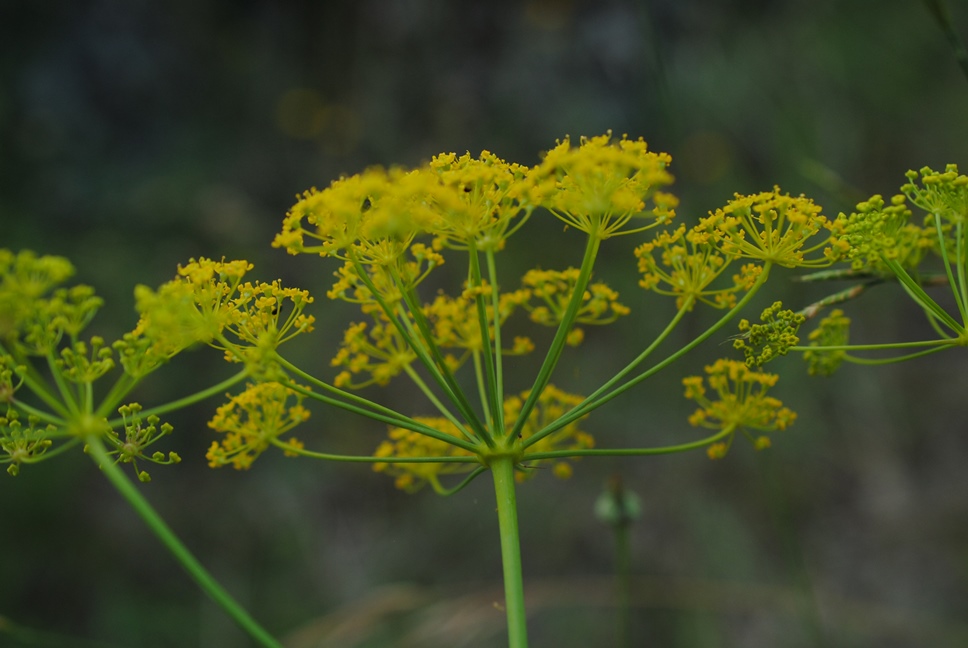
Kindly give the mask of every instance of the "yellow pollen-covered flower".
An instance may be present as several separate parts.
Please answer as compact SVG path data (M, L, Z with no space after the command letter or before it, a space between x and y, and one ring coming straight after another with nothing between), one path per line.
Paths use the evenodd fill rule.
M736 431L741 429L757 449L768 447L770 442L754 438L749 432L770 432L785 429L795 421L796 414L787 408L776 398L767 395L768 390L775 385L778 379L778 375L753 371L744 362L722 359L705 368L706 377L705 384L718 397L714 400L707 396L707 390L702 377L694 376L683 380L686 397L697 402L700 406L688 420L693 425L729 432L729 439L724 443L713 444L707 449L711 459L723 456Z
M247 469L260 454L269 446L270 442L309 418L310 413L302 404L303 396L277 383L267 382L248 386L242 393L230 397L229 401L218 408L215 415L207 426L226 435L219 441L214 441L206 454L210 467L214 468L230 464L237 469Z
M534 198L565 223L583 232L603 238L640 231L672 219L677 202L675 197L658 189L672 183L672 177L667 170L672 158L667 154L651 152L642 139L631 140L624 137L614 142L610 132L604 135L582 139L576 148L567 137L546 154L543 160L530 174ZM647 221L641 225L627 226L633 218L642 218ZM653 209L646 211L646 200L652 200Z
M710 243L708 233L697 229L687 231L684 225L675 230L661 232L650 242L642 244L635 250L639 271L642 275L639 286L662 295L675 296L677 307L681 307L688 302L690 310L697 300L719 309L735 305L735 293L751 288L762 268L752 264L744 265L738 274L732 276L732 284L713 288L712 284L725 272L732 260Z
M415 360L417 355L404 339L396 327L380 311L375 311L373 323L369 326L366 322L352 323L345 332L341 347L331 362L332 366L341 367L345 370L336 376L334 383L337 387L359 389L372 384L385 385ZM361 380L356 377L361 376L369 376Z
M66 258L52 256L38 256L29 251L14 252L0 248L0 342L5 342L25 355L39 355L56 354L57 347L65 335L74 341L93 318L103 302L88 285L78 285L67 288L56 288L74 274L74 268Z
M523 307L528 310L532 321L545 326L557 326L563 318L575 289L580 272L579 268L569 268L563 271L534 269L527 272L522 279L524 290L533 298L523 303ZM620 317L629 314L630 309L618 301L619 294L604 283L598 282L587 286L574 320L574 324L601 325L612 323ZM581 342L584 335L580 328L575 328L570 332L569 343L574 347Z
M803 195L795 197L781 193L779 187L774 187L773 191L744 196L739 194L723 208L717 210L701 221L696 230L708 233L710 242L726 255L774 263L786 267L825 267L840 259L847 250L847 243L841 238L840 224L821 215L821 208ZM827 235L814 240L821 230L827 230Z
M488 151L483 151L478 158L471 157L469 153L459 156L453 153L440 154L434 157L429 166L439 179L441 189L434 194L433 210L436 215L430 227L436 248L468 249L472 244L476 249L496 251L503 248L505 240L524 223L533 208L528 199L526 175L529 169L519 164L510 164Z

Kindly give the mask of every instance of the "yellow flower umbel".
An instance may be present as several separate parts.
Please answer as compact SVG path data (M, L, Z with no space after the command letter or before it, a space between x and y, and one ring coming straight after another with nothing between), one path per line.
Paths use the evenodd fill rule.
M0 342L23 354L43 356L54 352L65 334L72 343L94 316L103 303L90 286L79 285L68 288L56 287L74 274L74 266L65 258L53 256L38 256L28 250L16 253L0 248Z
M311 331L314 318L303 313L304 308L314 300L306 291L282 286L280 282L264 283L242 282L243 277L254 266L246 261L218 261L202 258L178 267L178 276L155 291L145 286L138 286L135 292L137 309L142 314L135 330L114 345L127 372L136 377L142 376L192 344L203 343L223 350L227 359L234 362L245 362L252 377L270 378L274 370L274 352L278 346L298 334Z
M727 255L767 262L786 267L803 267L810 268L825 267L840 259L847 249L847 243L840 236L840 221L830 221L821 214L821 208L803 196L792 197L781 193L778 186L773 191L744 196L739 194L723 208L717 210L701 221L697 229L709 233L711 242ZM824 229L828 234L817 240L812 240Z
M908 206L904 195L894 195L887 205L882 196L876 195L856 205L856 211L848 215L840 214L838 219L850 246L847 255L854 270L892 277L893 273L887 262L895 262L905 269L912 269L918 266L927 252L938 247L938 235L933 224L918 225L910 221L912 213Z
M846 317L841 309L833 309L829 315L821 320L818 327L809 334L809 347L823 347L846 346L849 341L849 334L850 318ZM833 374L847 357L847 352L843 349L824 350L820 349L809 349L804 352L804 359L808 365L808 371L810 375L818 375L829 376Z
M769 437L761 435L754 438L750 432L769 432L785 429L795 421L796 414L787 408L776 398L767 395L768 389L774 386L778 379L778 375L752 371L744 362L722 359L705 368L707 385L719 396L717 400L708 399L703 377L698 376L688 377L683 380L686 398L695 400L700 406L688 421L693 425L722 431L728 440L711 444L706 451L709 457L715 459L723 457L732 441L736 430L742 430L758 450L771 446Z
M197 343L211 344L234 317L232 300L243 277L254 266L246 261L215 261L203 257L178 268L178 276L155 291L141 284L135 288L136 307L141 316L136 329L114 344L126 372L136 377L143 376L181 351Z
M726 270L734 257L725 255L709 242L710 233L693 227L688 233L684 225L673 231L659 233L652 241L641 245L635 250L639 271L642 275L639 286L662 295L675 296L677 307L681 308L688 303L689 310L699 301L717 308L726 308L735 305L737 291L750 289L762 271L762 266L746 263L732 279L732 285L716 287L711 286Z
M533 269L527 272L522 280L525 293L537 300L537 305L532 304L530 300L523 302L524 308L529 311L531 321L546 326L557 326L562 320L574 292L580 272L579 268L569 268L563 271ZM604 325L616 321L619 317L630 314L630 309L618 301L619 294L604 283L598 282L587 286L574 319L574 324L597 325ZM568 332L567 343L572 346L578 346L584 339L584 331L577 327Z
M433 194L433 209L436 215L430 226L436 248L469 249L496 251L503 248L505 240L526 221L535 206L528 201L526 177L528 168L518 164L510 164L486 150L476 159L467 154L459 156L453 153L440 154L434 157L429 166L439 179L441 188Z
M486 350L477 311L477 298L481 296L488 297L493 289L485 280L479 287L465 287L460 296L456 298L441 294L423 308L423 314L427 318L434 341L442 349L454 349L460 353L449 363L454 370L465 360L468 354ZM523 305L529 295L526 291L516 291L499 295L499 306L498 323L503 324L519 306ZM522 355L530 352L534 346L530 339L525 337L516 337L512 346L500 350L503 355ZM488 304L485 308L489 340L494 341L494 319L493 308Z
M311 413L301 405L303 396L277 383L267 382L248 386L242 393L230 397L230 401L219 407L208 426L216 431L226 433L221 442L216 441L212 443L206 455L211 467L231 465L237 469L247 469L260 454L280 436L308 419ZM289 439L286 443L295 447L301 446L297 440Z
M12 476L17 476L21 465L39 462L54 442L49 437L57 428L52 425L43 426L35 417L29 417L25 426L16 410L8 407L5 414L0 417L0 464L8 464L7 473Z
M334 386L359 389L372 384L385 385L414 361L417 356L396 328L381 313L375 312L372 326L364 322L353 323L345 331L341 348L331 362L332 366L344 368L334 379ZM354 377L360 375L369 376L361 380Z
M674 216L677 198L658 189L672 183L672 177L667 170L672 158L667 154L651 152L642 139L630 140L625 137L613 142L610 132L604 135L581 139L578 147L573 146L567 137L546 154L543 160L530 174L535 200L568 225L600 239L642 231L661 223L669 222ZM627 227L634 217L646 220L645 224ZM646 211L646 200L652 200L653 209Z

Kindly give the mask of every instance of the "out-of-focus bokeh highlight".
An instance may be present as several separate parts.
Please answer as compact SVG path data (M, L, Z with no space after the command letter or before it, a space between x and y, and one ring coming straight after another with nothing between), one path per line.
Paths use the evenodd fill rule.
M373 165L416 165L441 151L487 151L530 165L560 137L624 132L672 155L680 217L689 222L742 193L781 188L810 196L832 217L873 193L894 194L907 169L968 162L968 83L925 1L849 0L431 2L426 0L315 2L142 1L26 2L0 3L0 246L68 256L108 303L93 328L110 339L134 326L133 287L163 283L190 257L247 258L263 280L278 278L316 293L317 331L295 351L324 377L345 325L358 314L324 298L334 264L285 254L268 246L295 194ZM831 379L809 378L797 357L770 366L785 374L775 392L800 418L763 453L737 443L724 461L710 462L702 452L658 458L582 460L568 482L540 475L519 492L524 564L534 646L612 646L615 629L612 536L594 514L594 503L615 473L642 501L642 515L632 527L632 645L754 648L968 646L968 374L960 354L948 353L888 368L845 367ZM490 481L482 478L453 498L403 494L366 466L320 463L268 453L248 472L212 471L204 465L214 401L170 416L182 465L152 470L153 482L140 487L207 566L268 628L295 647L488 647L505 645L498 536ZM78 451L0 479L0 616L19 625L110 646L243 646L247 640L193 585L87 459ZM570 391L588 391L625 364L667 321L673 306L636 287L634 241L607 241L596 276L618 289L634 313L605 332L588 330L585 345L564 360L553 382ZM723 335L589 419L600 446L644 446L696 439L679 380L731 350ZM855 341L921 340L924 319L896 287L883 286L849 307ZM528 267L562 268L580 263L583 240L538 214L503 255L509 284ZM369 454L386 432L375 423L318 407L300 438L312 449ZM136 394L143 403L164 402L229 375L217 352L203 349L183 355ZM787 283L782 272L749 315L778 297L796 309L823 295L819 288ZM365 395L410 410L418 395L401 384ZM952 25L968 39L968 5L950 0ZM522 389L536 370L535 360L512 363ZM683 340L713 320L698 311L682 332Z

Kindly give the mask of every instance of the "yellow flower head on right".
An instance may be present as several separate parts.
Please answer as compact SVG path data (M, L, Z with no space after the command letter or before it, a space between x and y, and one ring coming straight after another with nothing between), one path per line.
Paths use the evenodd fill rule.
M772 191L749 195L736 194L735 198L700 222L696 230L707 232L711 240L725 255L772 263L789 268L798 267L815 268L829 266L844 255L848 247L841 234L839 221L830 221L821 214L821 207L802 195L794 197L780 192L779 186ZM826 235L821 235L821 230L826 230Z

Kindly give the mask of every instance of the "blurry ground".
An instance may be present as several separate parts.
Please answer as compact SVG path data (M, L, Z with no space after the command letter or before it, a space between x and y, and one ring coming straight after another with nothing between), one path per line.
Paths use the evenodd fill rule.
M0 5L0 247L68 255L108 302L96 326L109 339L133 326L132 288L166 281L189 256L249 258L259 275L312 289L318 296L316 343L298 351L324 375L351 310L321 299L334 266L268 248L295 193L374 164L417 164L438 151L488 150L528 165L564 134L628 133L672 154L683 219L695 219L739 193L781 187L816 198L831 216L873 193L895 192L906 169L968 162L968 85L925 5L913 0L539 2L122 2L6 2ZM724 462L710 462L701 453L653 459L582 461L570 482L540 475L519 492L525 566L535 646L606 646L612 641L611 536L592 514L595 499L615 472L643 499L644 514L633 530L635 644L669 647L960 646L968 644L968 446L963 359L953 353L880 370L848 367L829 380L807 379L797 359L788 359L779 396L801 416L766 454L738 444ZM501 646L503 639L497 531L489 482L483 478L452 499L402 494L369 469L264 456L250 472L209 471L204 461L212 403L172 416L183 465L155 471L145 492L199 556L269 629L301 646ZM246 641L194 588L83 455L74 452L0 481L0 614L20 624L123 646L239 646ZM587 424L602 446L649 445L694 438L678 381L724 351L718 339L606 409ZM610 243L598 274L621 291L635 314L603 335L589 332L583 362L566 359L555 382L576 391L607 377L662 327L670 307L636 288L631 242ZM888 288L854 305L855 340L882 341L924 336L920 315ZM581 240L538 222L509 247L507 270L578 264ZM213 351L187 354L137 397L159 403L228 375ZM317 408L312 441L331 451L370 452L384 432L380 426ZM763 297L801 306L820 294L793 286ZM407 408L414 395L398 390L370 395ZM951 1L955 27L968 36L967 7ZM524 361L513 366L523 385L535 368ZM702 330L701 314L682 333Z

